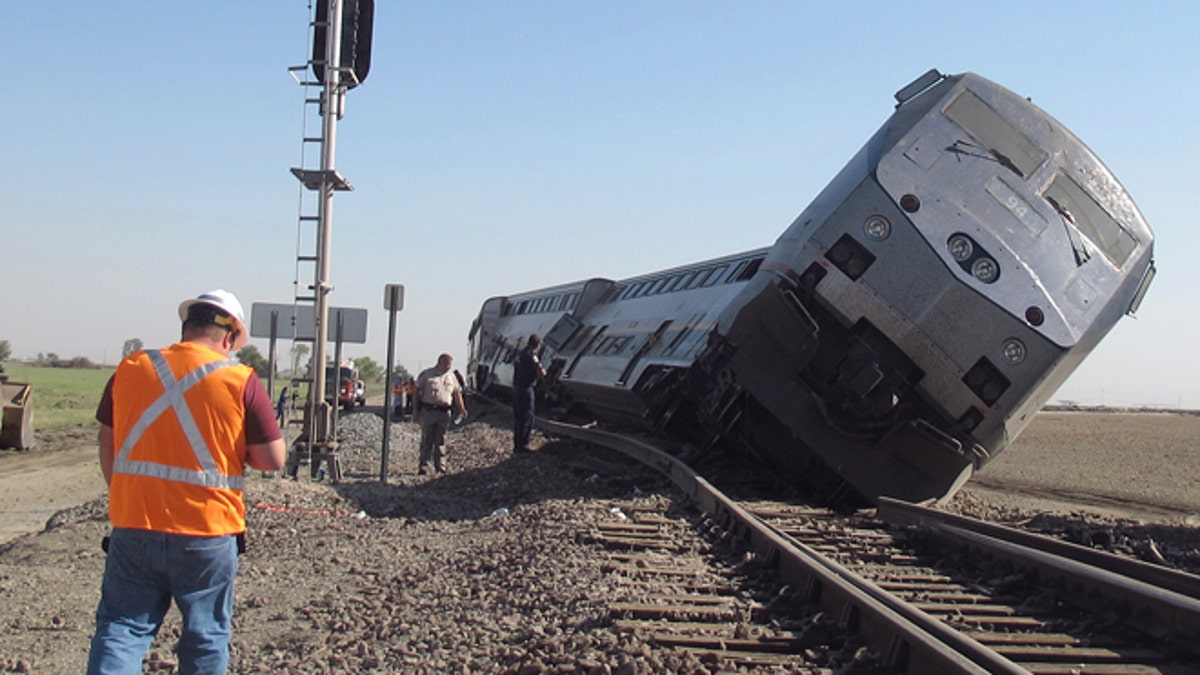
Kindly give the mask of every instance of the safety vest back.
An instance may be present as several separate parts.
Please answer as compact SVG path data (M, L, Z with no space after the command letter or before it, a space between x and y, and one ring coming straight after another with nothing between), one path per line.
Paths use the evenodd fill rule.
M201 345L183 341L165 349L141 351L121 361L113 379L113 420L115 453L110 491L110 518L113 526L199 536L231 535L245 531L245 512L242 494L243 469L246 459L244 389L254 370Z

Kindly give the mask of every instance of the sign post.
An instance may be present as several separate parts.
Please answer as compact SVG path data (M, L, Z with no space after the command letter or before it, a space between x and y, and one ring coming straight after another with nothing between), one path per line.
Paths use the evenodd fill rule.
M384 417L381 452L380 482L386 484L389 459L389 443L391 432L391 419L393 407L393 373L396 313L403 309L404 287L400 284L386 284L384 298L384 308L389 314L389 323L386 361Z

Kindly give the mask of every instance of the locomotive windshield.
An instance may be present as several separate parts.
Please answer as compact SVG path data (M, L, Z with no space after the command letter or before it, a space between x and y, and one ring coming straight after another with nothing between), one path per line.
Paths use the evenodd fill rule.
M952 151L974 154L978 152L990 154L992 158L1023 178L1031 176L1047 157L1047 153L1009 123L971 91L965 90L945 108L945 115L962 129L982 147L975 148L957 141Z
M1119 269L1137 249L1137 240L1108 215L1104 208L1082 187L1069 177L1060 173L1056 175L1045 191L1043 195L1066 221L1085 236Z

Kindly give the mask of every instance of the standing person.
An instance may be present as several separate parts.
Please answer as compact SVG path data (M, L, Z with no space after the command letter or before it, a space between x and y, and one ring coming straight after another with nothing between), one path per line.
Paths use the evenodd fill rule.
M283 425L285 419L288 389L289 388L283 386L276 405L276 416L277 424L281 426Z
M405 385L405 413L409 415L413 415L414 400L416 395L416 386L415 379L409 377Z
M518 352L514 360L513 389L513 409L514 413L513 446L513 454L529 452L528 446L535 418L535 384L543 379L546 374L540 363L537 355L541 346L541 338L536 334L532 334L528 337L525 347Z
M452 357L444 352L439 357L436 365L421 372L416 381L416 390L413 399L413 418L420 423L421 435L418 474L423 475L427 474L430 462L438 473L445 473L446 467L444 445L444 437L450 421L453 408L457 407L462 417L466 419L467 415L461 387L451 370Z
M228 666L237 557L246 527L242 487L245 466L270 472L282 468L287 453L267 391L252 369L228 357L248 341L242 306L235 296L221 289L182 302L178 311L182 324L182 341L163 349L139 351L123 359L107 385L98 409L100 468L109 487L109 510L112 532L106 543L107 557L88 664L88 673L140 673L142 658L154 639L173 600L182 614L183 628L176 648L180 673L224 673Z

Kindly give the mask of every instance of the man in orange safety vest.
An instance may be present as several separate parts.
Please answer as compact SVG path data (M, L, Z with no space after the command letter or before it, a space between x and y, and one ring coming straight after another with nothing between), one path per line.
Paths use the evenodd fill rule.
M182 341L163 349L139 351L124 358L107 384L98 411L100 468L109 487L109 513L113 530L106 542L107 558L88 665L88 673L141 672L142 659L158 631L173 599L180 610L184 626L176 649L182 673L223 673L227 671L237 559L246 527L242 489L245 466L269 472L283 467L286 451L269 395L252 369L229 357L248 341L242 306L235 296L221 289L184 301L179 307Z

